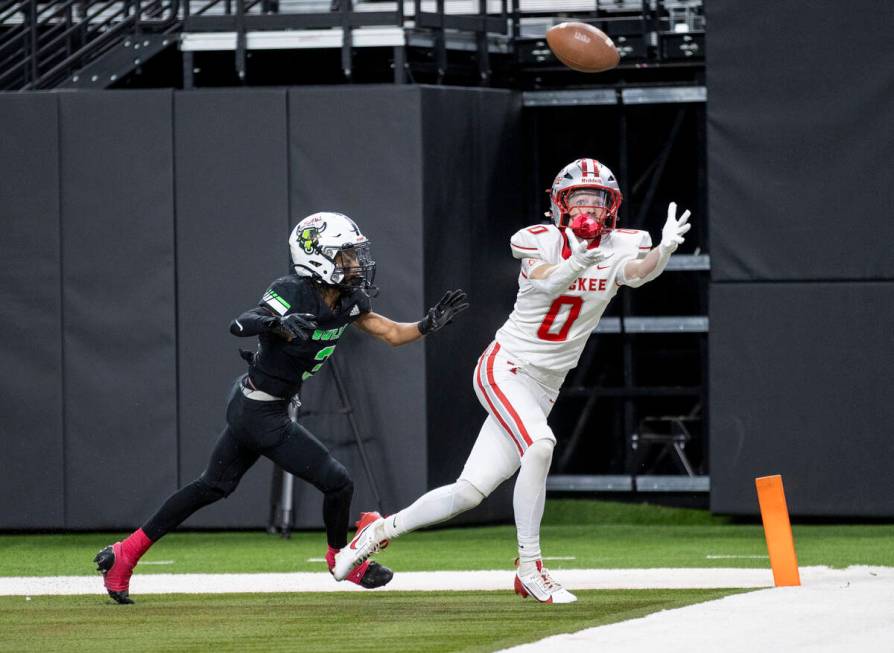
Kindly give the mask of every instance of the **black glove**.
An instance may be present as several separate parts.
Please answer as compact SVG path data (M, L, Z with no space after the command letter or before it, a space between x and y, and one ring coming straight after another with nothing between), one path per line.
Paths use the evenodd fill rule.
M466 294L463 290L458 289L446 292L439 302L433 307L428 310L425 316L421 321L417 323L417 329L424 335L438 330L450 323L454 317L469 307Z
M317 327L317 323L314 320L314 315L305 313L296 313L281 317L274 318L275 322L271 327L271 331L289 341L298 338L305 342Z

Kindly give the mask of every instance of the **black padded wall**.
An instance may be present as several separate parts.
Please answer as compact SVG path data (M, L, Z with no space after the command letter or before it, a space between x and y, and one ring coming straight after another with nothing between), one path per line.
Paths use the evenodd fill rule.
M782 473L791 511L796 515L855 516L893 516L894 506L890 468L892 408L885 389L889 385L892 348L891 292L894 287L894 263L888 253L894 234L891 161L894 157L894 50L888 28L894 21L894 4L873 2L850 3L844 13L834 0L804 3L716 1L708 3L708 150L712 255L710 361L712 510L756 515L755 475Z
M741 280L868 279L894 278L894 261L878 244L894 242L894 197L890 162L894 159L894 46L889 30L894 21L894 3L862 0L848 4L845 12L837 0L820 0L809 3L762 1L713 0L706 4L709 42L707 47L709 200L711 209L712 275L716 281Z
M468 380L475 360L511 307L515 266L504 243L513 229L495 226L515 214L518 154L511 143L520 103L511 93L463 89L442 90L386 86L281 90L157 91L25 94L0 100L0 118L18 127L0 143L5 184L0 191L6 261L1 283L4 345L0 359L5 364L0 429L6 452L0 508L0 528L134 529L171 493L200 473L223 423L229 385L244 368L236 348L256 344L229 336L228 321L258 300L270 280L289 271L287 237L296 220L316 210L340 210L354 217L373 242L380 292L373 309L399 321L416 322L447 287L466 287L475 307L455 325L429 339L395 349L353 328L346 333L332 362L304 386L304 423L328 444L355 478L354 516L375 503L330 371L340 369L387 511L399 509L430 488L456 477L483 417ZM250 472L235 495L188 520L191 527L260 527L268 520L271 467L266 461ZM296 527L321 526L321 496L314 488L297 483ZM492 501L481 515L507 516L508 502Z
M175 345L172 97L171 91L140 91L123 93L95 92L59 94L63 297L63 378L64 386L66 527L73 528L108 528L134 523L154 507L158 497L174 487L177 473L176 438L176 354Z
M894 516L894 476L891 472L894 448L889 426L894 422L894 403L890 402L891 362L894 358L894 282L865 283L715 284L711 291L710 380L712 391L711 509L738 514L755 513L754 477L778 473L783 476L790 512L800 515Z
M420 146L421 118L419 89L390 87L293 89L289 94L290 191L293 222L315 211L334 210L351 216L370 240L377 265L376 282L381 292L372 302L373 310L398 321L418 321L423 311L423 256L421 150ZM345 378L347 393L375 471L385 510L394 511L426 489L425 457L426 448L425 343L418 342L395 349L353 327L344 333L329 364L334 364ZM304 385L304 409L317 413L302 420L350 470L356 486L351 516L376 506L346 416L335 412L341 406L328 365ZM303 484L298 484L296 504L299 525L320 525L320 493Z
M475 395L472 378L477 360L511 310L514 302L518 269L507 244L514 230L525 225L526 214L522 202L527 193L516 184L523 177L521 149L516 135L520 130L521 103L518 94L497 90L467 90L461 93L451 89L431 87L422 89L424 126L423 139L425 230L425 305L435 304L447 288L465 288L472 306L454 322L426 342L428 408L427 425L429 436L428 465L430 487L453 482L461 471L486 416ZM512 482L508 482L487 501L462 519L466 522L511 516Z
M226 397L235 378L247 368L238 354L239 347L254 350L257 339L239 339L229 334L229 322L243 311L257 304L270 281L287 273L287 239L289 231L286 90L225 90L175 94L175 145L178 290L179 432L179 486L188 483L205 469L212 448L225 423ZM186 522L187 527L265 526L273 465L263 458L245 475L237 491L225 500L203 510Z
M0 125L8 126L0 140L0 223L4 232L0 240L0 358L0 441L3 462L0 477L0 528L36 528L57 526L64 522L64 467L62 401L62 354L58 164L58 113L55 95L4 95L0 99Z

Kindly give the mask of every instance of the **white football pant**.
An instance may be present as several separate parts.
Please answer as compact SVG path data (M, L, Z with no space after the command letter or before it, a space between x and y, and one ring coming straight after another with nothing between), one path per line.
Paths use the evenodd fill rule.
M477 396L488 414L457 483L433 490L419 498L414 504L386 520L385 535L390 539L416 529L441 522L476 506L498 486L520 469L514 492L513 503L518 536L520 561L526 563L540 558L539 531L544 508L546 479L550 466L555 437L547 423L547 418L558 394L564 375L553 375L522 366L494 341L483 353L476 367L473 380Z

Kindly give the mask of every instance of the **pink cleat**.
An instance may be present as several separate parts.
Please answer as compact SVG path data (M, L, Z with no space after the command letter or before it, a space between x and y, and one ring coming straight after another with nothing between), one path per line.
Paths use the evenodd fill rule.
M123 554L121 542L117 542L112 545L105 547L95 556L94 561L97 565L97 570L103 574L104 585L110 597L120 604L133 604L134 602L129 596L129 584L135 565Z

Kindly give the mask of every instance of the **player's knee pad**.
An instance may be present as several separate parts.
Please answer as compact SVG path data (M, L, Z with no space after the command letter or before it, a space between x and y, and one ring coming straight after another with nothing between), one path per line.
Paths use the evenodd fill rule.
M528 466L535 465L538 467L548 469L551 464L553 451L556 443L551 439L544 438L534 441L527 449L521 459L521 466Z
M485 495L469 482L460 478L454 485L454 506L458 512L464 512L478 506L485 497Z

